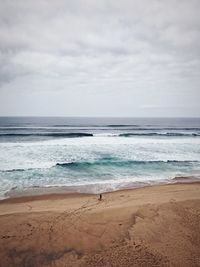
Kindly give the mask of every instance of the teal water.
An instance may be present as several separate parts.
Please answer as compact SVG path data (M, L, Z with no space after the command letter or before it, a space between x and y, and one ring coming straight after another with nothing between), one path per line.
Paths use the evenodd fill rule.
M198 178L200 173L200 119L164 119L108 118L13 118L0 118L0 196L4 197L10 190L22 191L28 188L37 187L62 186L79 186L80 191L87 186L87 191L96 192L115 190L131 184L169 182L176 177L184 177L193 176Z

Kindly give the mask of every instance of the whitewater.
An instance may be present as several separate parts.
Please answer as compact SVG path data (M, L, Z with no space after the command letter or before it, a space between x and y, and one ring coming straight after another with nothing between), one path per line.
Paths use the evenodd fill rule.
M22 192L28 188L63 187L73 188L74 191L96 193L149 184L174 182L174 178L183 177L194 177L199 180L200 168L200 119L163 119L107 118L9 118L0 118L0 197L4 198L12 191Z

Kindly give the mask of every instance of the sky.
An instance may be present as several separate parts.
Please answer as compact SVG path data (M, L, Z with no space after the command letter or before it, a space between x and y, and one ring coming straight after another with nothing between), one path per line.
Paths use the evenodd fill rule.
M194 0L55 0L0 0L0 116L104 116L137 117L200 117L200 0Z

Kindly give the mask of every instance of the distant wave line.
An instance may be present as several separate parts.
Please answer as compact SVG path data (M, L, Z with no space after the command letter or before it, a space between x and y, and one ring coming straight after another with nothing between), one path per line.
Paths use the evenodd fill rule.
M14 136L18 137L35 136L39 136L60 137L67 137L71 138L76 137L90 137L94 135L90 133L0 133L0 138L1 136L4 137L16 137Z
M191 136L189 137L194 136L192 137L200 136L200 133L179 133L175 132L161 133L152 132L148 133L123 133L119 134L120 137L124 137L139 136L166 136L171 137L169 136L173 137L174 135L174 137L179 136L179 137L184 136Z
M125 128L127 128L130 130L146 130L150 131L157 130L175 130L179 131L183 130L188 131L188 130L192 131L199 131L200 129L200 127L162 127L156 126L158 127L152 126L147 127L149 126L131 125L55 125L51 126L0 126L0 131L5 130L9 131L16 130L36 130L55 129L62 129L60 128L67 129L89 129L93 130L98 129L106 130L107 127L108 131L110 128L115 128L111 130L117 130Z
M101 136L108 137L125 137L144 136L150 136L171 137L199 137L200 133L190 133L172 132L163 133L157 132L141 132L143 133L138 132L118 133L110 133L106 134L102 133L96 133L76 132L66 132L68 133L62 132L43 132L39 133L38 132L34 133L0 133L0 137L49 137L64 137L68 138L85 137L97 137Z

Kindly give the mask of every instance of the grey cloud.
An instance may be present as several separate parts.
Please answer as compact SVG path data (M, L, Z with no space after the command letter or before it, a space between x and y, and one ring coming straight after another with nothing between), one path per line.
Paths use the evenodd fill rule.
M192 110L192 107L200 97L199 87L200 83L199 73L200 69L200 18L199 14L200 4L199 0L166 0L162 1L154 0L103 0L95 1L87 0L67 1L61 0L55 1L51 0L29 1L21 0L17 1L1 0L0 6L0 115L15 113L19 115L28 112L29 115L68 115L95 115L133 115L142 116L149 115L156 116L155 111L149 114L139 107L146 106L162 106L163 99L167 99L171 105L186 106L185 115L200 116L200 108ZM56 103L51 110L46 107L44 114L41 108L42 102L51 101L56 94ZM83 105L79 100L79 109L74 112L74 107L78 98L82 99L83 91L85 99ZM120 96L123 102L114 104L115 108L110 108L113 104L113 99L117 100L116 93ZM5 103L10 98L13 104L12 113ZM63 98L71 100L66 107L61 105ZM106 107L102 114L101 105L98 106L98 97ZM22 104L25 110L19 106L22 100L21 93L24 97L23 101L27 101L29 105ZM167 108L159 108L162 115L167 115ZM188 102L188 90L190 90L190 102ZM174 116L180 115L176 108ZM40 101L35 95L40 95ZM39 107L33 109L34 104Z

